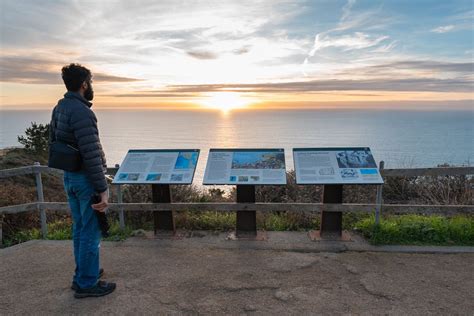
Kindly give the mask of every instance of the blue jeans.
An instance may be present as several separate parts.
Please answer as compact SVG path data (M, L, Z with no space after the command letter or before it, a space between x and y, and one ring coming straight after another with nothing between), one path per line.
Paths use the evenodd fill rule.
M73 279L77 283L80 288L90 288L96 285L98 281L99 267L99 252L101 232L95 212L91 207L92 201L92 197L95 192L92 185L83 172L70 172L64 171L64 186L67 194L73 221L73 236L74 254L76 267Z

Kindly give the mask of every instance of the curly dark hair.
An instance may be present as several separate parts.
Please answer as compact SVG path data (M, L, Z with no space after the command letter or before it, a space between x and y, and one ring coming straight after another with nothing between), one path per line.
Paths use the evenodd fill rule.
M75 63L70 63L72 64L67 65L62 68L62 78L68 91L72 91L77 92L81 86L84 81L90 81L92 77L91 71L85 67L79 64Z

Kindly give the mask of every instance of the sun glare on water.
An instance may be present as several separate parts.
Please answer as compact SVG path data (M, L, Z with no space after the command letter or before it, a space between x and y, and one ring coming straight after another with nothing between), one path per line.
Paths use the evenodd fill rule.
M211 93L208 97L204 99L200 102L203 106L207 108L220 110L224 113L227 113L235 109L242 109L247 107L252 101L242 97L239 93L231 92L217 92L215 93Z

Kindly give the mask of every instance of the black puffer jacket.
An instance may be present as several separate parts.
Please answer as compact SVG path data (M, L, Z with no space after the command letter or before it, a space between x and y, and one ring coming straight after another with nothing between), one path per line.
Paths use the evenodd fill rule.
M100 193L107 190L107 185L105 177L106 163L105 156L100 142L97 124L97 119L90 107L93 105L78 93L74 92L67 92L53 110L51 124L51 130L54 135L50 133L50 138L70 144L79 149L83 162L81 171L84 171L91 182L96 192Z

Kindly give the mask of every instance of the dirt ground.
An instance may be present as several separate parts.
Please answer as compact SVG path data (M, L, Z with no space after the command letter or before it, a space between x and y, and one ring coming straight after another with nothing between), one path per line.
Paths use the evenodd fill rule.
M431 314L448 315L474 315L474 254L412 254L373 252L310 253L246 248L223 249L213 248L211 244L200 248L189 246L174 247L173 242L132 240L119 243L103 243L101 258L106 280L117 282L117 290L111 295L101 298L73 299L73 291L69 289L73 267L72 246L70 241L34 241L0 251L0 315L17 314L25 315L38 314L111 314L134 315L151 314L174 315L222 314L239 315L263 314L268 315L349 314L420 315Z

